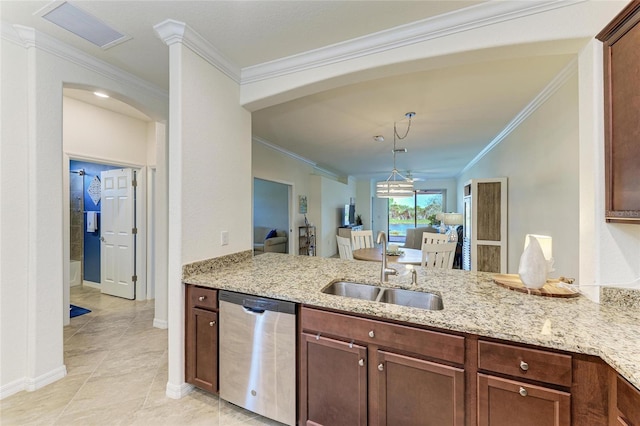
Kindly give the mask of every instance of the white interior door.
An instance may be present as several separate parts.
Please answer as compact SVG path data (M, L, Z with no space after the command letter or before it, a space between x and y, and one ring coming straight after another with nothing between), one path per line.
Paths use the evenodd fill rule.
M129 299L135 299L135 195L133 183L134 173L132 169L115 169L101 172L101 242L101 289L102 293Z

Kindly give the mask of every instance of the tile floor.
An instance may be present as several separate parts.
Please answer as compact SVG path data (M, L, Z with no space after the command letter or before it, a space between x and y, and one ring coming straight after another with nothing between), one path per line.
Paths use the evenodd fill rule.
M197 390L177 401L165 396L167 377L167 330L153 328L154 301L131 301L104 295L94 288L78 286L71 289L71 303L92 310L91 313L71 319L70 325L64 327L64 359L67 369L67 377L33 392L24 391L0 401L0 422L1 426L20 425L215 425L225 426L250 425L281 425L276 422L259 416L219 399L214 395Z

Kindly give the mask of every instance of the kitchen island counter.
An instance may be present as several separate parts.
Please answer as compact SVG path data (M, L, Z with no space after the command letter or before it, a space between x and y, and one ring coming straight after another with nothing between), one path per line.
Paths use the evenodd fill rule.
M416 268L418 275L418 286L411 286L411 275L406 265L390 264L399 271L399 276L391 276L383 286L434 292L442 296L444 310L433 311L325 294L320 291L335 279L380 285L380 263L267 253L256 257L240 254L209 260L185 266L183 282L190 284L251 294L374 317L417 324L446 330L534 345L572 352L599 356L637 388L640 389L640 310L636 307L622 307L595 303L583 296L571 298L555 298L535 296L509 290L494 284L491 273Z

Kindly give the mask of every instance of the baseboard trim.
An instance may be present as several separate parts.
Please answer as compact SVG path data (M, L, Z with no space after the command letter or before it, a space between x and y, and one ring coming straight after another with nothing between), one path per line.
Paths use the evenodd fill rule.
M168 329L168 322L167 320L163 320L156 318L154 318L153 323L153 327L155 328L164 329Z
M34 391L65 377L67 374L66 366L63 365L59 367L35 378L25 378L26 391Z
M25 383L25 379L21 378L0 387L0 400L15 394L24 390L26 390Z
M186 383L182 383L181 385L176 385L168 382L166 388L166 396L173 399L180 399L185 396L189 394L194 388L194 386L190 384Z
M82 285L85 286L98 289L101 289L101 287L100 283L93 282L91 281L83 280L83 281Z
M31 392L64 378L67 374L66 366L63 365L35 378L29 378L27 377L19 379L0 387L0 400L24 390Z

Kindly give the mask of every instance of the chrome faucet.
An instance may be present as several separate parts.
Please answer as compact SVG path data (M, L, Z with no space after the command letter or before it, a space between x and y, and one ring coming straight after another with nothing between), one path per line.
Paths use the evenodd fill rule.
M388 275L397 275L397 270L393 268L387 267L387 240L385 232L380 231L377 236L377 244L382 244L382 255L381 278L381 282L388 282Z

